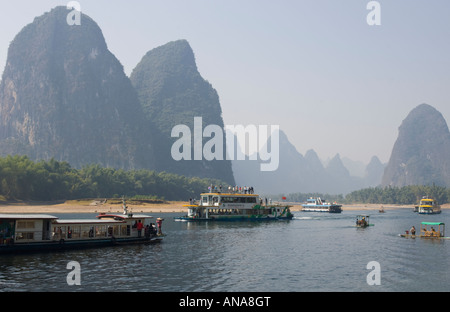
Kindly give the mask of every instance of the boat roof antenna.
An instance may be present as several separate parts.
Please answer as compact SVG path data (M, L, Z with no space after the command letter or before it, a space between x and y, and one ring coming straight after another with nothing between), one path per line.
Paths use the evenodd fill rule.
M124 215L128 215L128 208L126 204L126 202L124 196L122 196L123 206L123 213Z

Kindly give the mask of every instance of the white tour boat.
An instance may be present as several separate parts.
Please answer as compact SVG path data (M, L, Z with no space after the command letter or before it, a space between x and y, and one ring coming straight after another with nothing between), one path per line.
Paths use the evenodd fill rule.
M323 212L336 213L340 213L342 210L342 205L341 205L334 203L328 203L322 200L320 197L314 198L310 197L312 198L307 199L307 202L302 205L302 211L309 212Z

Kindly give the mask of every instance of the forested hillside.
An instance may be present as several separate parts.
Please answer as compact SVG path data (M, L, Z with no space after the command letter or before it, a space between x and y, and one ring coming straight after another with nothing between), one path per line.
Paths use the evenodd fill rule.
M26 156L8 156L0 159L0 195L7 200L27 200L46 201L68 199L93 198L132 197L138 195L144 195L171 200L189 200L189 198L197 198L201 192L206 191L209 185L226 185L219 181L210 179L190 178L170 173L147 170L129 170L106 168L96 165L87 165L80 169L73 169L69 163L54 160L34 162Z

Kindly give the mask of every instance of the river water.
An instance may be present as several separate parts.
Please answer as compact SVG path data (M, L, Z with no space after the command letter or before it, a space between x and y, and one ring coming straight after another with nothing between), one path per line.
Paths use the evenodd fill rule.
M176 222L172 219L180 214L174 213L160 213L151 215L164 218L163 231L167 236L161 244L101 248L95 249L19 255L0 256L0 291L54 292L58 291L107 292L120 291L171 292L335 292L450 291L450 240L405 239L398 236L413 225L419 230L421 221L439 221L450 224L449 213L445 210L439 215L428 216L416 214L409 209L388 210L383 214L373 211L344 211L340 214L294 212L294 219L289 221L229 222L208 222L198 223ZM80 265L80 285L69 285L66 278L71 271L66 264L76 260ZM363 229L354 227L355 216L362 213L370 215L370 223L375 225ZM96 216L89 214L63 214L59 218L91 218ZM374 261L378 266L367 266Z

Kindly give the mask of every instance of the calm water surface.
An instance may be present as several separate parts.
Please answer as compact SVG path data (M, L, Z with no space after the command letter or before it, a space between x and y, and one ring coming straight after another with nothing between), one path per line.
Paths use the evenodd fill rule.
M441 221L450 225L449 212L444 210L440 215L427 216L415 214L409 209L397 209L381 214L375 211L344 211L340 214L294 212L294 219L289 221L261 222L211 222L197 223L175 222L173 218L181 214L169 213L152 214L164 218L163 231L167 236L161 244L102 248L86 250L24 255L9 255L0 257L0 291L147 291L196 292L209 291L232 292L249 291L254 292L357 291L450 291L450 240L405 239L398 236L413 225L419 230L421 221ZM81 266L81 286L68 286L66 279L71 270L66 268L69 261L78 261ZM366 277L373 270L365 268L370 261L377 261L380 265L381 285L369 286ZM362 229L353 227L356 216L361 213L370 214L371 221L375 226ZM92 214L72 215L57 215L61 218L93 218Z

